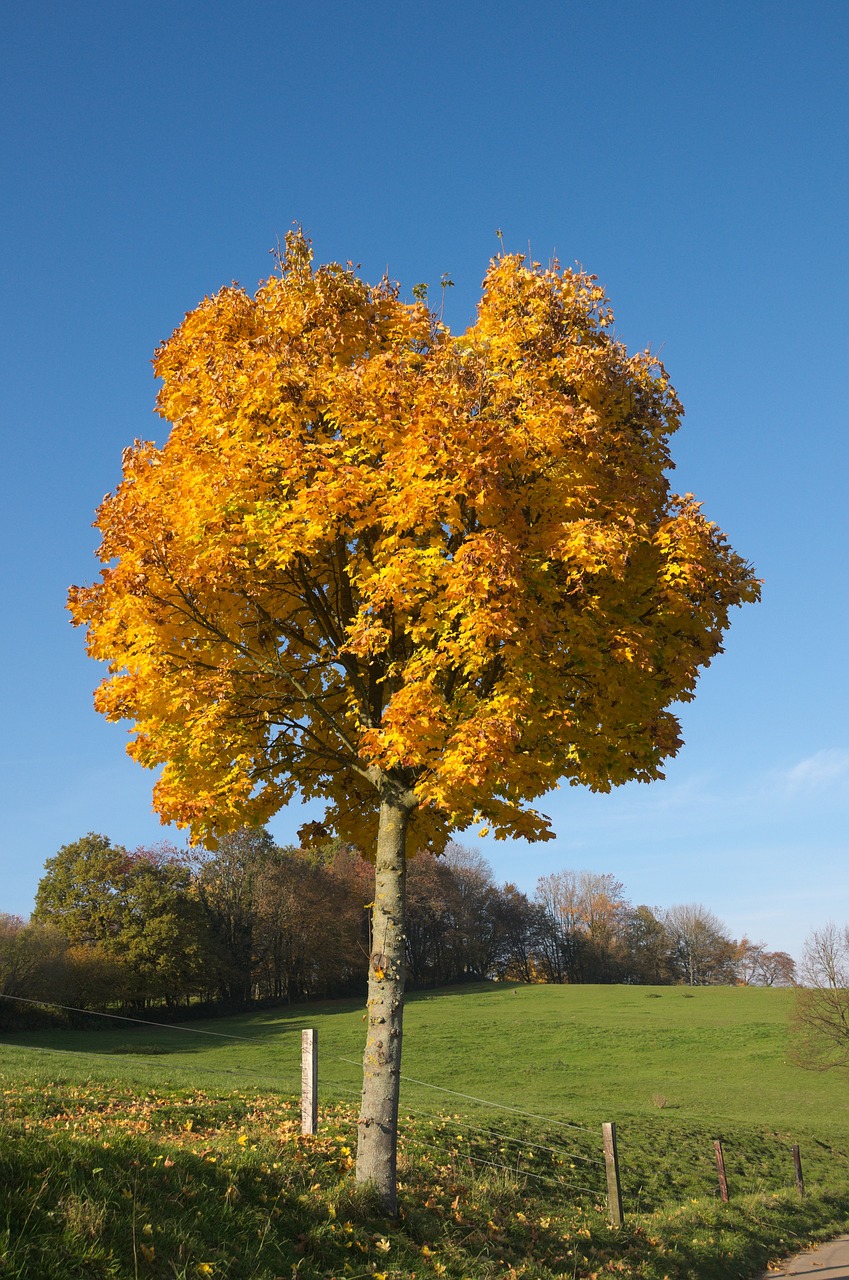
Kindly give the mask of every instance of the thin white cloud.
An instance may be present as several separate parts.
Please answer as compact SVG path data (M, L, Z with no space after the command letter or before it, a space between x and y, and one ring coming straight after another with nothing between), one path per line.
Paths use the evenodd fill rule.
M794 794L817 793L841 794L849 790L849 749L827 747L803 759L786 771L785 780L788 789Z

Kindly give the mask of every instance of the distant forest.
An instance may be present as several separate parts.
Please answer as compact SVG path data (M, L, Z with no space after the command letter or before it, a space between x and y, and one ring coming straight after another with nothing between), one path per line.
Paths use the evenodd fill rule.
M0 914L0 995L87 1010L235 1010L258 1004L364 994L374 880L371 866L351 847L330 840L308 848L279 847L265 830L245 830L223 838L215 853L180 850L165 844L128 851L95 832L61 848L45 865L31 921ZM794 977L792 957L747 939L733 940L718 917L697 903L661 909L632 904L613 874L566 870L540 878L532 898L510 883L499 885L479 852L453 843L442 858L423 853L409 860L406 941L408 985L419 988L493 979L525 983L733 984L787 985ZM29 1017L20 1003L1 1001L0 1016L6 1025L19 1025Z

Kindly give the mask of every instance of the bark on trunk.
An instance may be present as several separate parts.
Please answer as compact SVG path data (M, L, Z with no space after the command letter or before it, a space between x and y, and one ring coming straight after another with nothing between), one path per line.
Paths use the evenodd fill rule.
M362 1101L358 1124L357 1181L374 1184L389 1215L397 1215L396 1162L397 1154L397 1125L401 1060L403 996L405 976L405 842L411 807L408 796L384 795L381 800L377 845L368 996L368 1030L365 1050Z

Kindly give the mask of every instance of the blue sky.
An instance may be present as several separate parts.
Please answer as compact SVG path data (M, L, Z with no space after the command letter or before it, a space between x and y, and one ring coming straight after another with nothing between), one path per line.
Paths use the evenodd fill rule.
M544 846L480 844L498 875L531 890L538 875L567 866L615 872L635 903L704 902L733 930L797 953L806 934L829 919L848 922L849 714L846 673L847 429L849 134L849 7L845 3L551 2L300 4L268 0L69 4L35 1L5 11L2 98L3 333L2 671L2 910L28 913L45 858L91 828L129 846L164 836L150 807L151 778L124 757L125 730L103 723L90 706L98 672L64 613L66 587L95 577L93 509L119 479L121 450L136 437L163 439L149 358L189 308L234 278L251 290L273 265L268 252L294 221L304 224L320 260L354 260L370 280L387 270L403 287L451 275L446 320L461 330L470 321L499 227L507 248L582 264L607 287L626 344L660 351L688 413L674 446L677 489L694 491L765 581L763 604L737 612L726 645L683 714L686 744L664 782L595 797L567 787L547 800L559 839ZM272 824L278 839L289 840L305 814L297 808Z

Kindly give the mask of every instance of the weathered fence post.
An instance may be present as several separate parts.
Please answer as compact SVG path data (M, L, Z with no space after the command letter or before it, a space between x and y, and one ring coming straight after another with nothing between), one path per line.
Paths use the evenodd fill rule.
M318 1112L318 1058L317 1031L313 1029L303 1029L302 1035L301 1113L302 1125L302 1134L307 1135L315 1134L317 1130Z
M794 1161L796 1186L799 1193L800 1197L804 1198L805 1192L799 1144L795 1144L791 1147Z
M729 1197L728 1188L724 1157L721 1141L718 1139L714 1141L715 1155L721 1200L728 1203Z
M622 1225L624 1216L623 1209L616 1137L616 1125L612 1123L603 1123L603 1138L607 1183L608 1212L611 1225L618 1227Z

